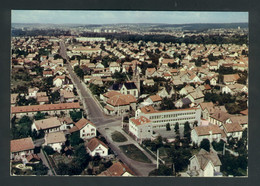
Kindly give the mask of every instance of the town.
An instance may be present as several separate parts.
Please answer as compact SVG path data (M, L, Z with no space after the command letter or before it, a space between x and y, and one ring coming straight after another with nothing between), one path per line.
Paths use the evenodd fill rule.
M121 24L123 25L89 26L50 28L46 25L42 28L30 26L13 28L11 62L11 120L10 125L12 139L10 143L11 155L11 175L55 175L141 176L212 177L226 177L247 176L248 168L248 64L248 29L237 26L222 28L211 28L200 31L188 30L179 27L175 30L161 25L157 27L149 25Z

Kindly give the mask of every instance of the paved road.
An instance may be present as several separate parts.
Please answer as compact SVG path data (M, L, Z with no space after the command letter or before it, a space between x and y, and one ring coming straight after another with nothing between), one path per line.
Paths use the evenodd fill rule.
M73 83L76 87L79 93L79 95L83 103L84 108L87 114L88 119L94 123L97 127L98 131L107 139L108 145L112 150L118 154L118 158L127 165L135 172L137 176L147 176L149 172L156 168L156 165L154 164L155 160L146 152L132 139L128 135L124 135L128 138L129 142L128 144L137 144L136 146L140 148L148 157L154 163L143 163L135 161L127 157L119 148L120 144L113 142L111 138L111 133L106 132L106 127L113 131L118 130L122 133L121 126L121 117L109 116L105 115L101 109L94 100L91 95L86 89L86 87L81 84L81 81L74 72L72 68L69 64L65 64L71 77ZM66 48L64 42L60 42L60 54L64 59L68 59L66 52Z
M48 167L49 171L48 169L48 174L47 175L53 176L53 174L50 168L50 166L44 154L43 153L42 148L40 152L41 153L36 154L39 155L37 156L41 158L43 164Z

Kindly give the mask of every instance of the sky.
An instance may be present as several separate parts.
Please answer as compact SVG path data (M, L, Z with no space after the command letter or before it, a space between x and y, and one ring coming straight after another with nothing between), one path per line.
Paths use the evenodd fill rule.
M231 23L248 22L248 12L216 12L194 11L96 11L60 10L12 10L12 23L39 23L66 24L105 24L128 23L160 23L175 24L198 23Z

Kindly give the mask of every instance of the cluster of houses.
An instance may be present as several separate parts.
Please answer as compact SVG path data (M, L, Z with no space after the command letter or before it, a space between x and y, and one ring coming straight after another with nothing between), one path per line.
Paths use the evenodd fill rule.
M98 41L81 38L77 44L73 44L68 47L68 57L83 56L87 57L68 61L72 67L80 66L84 73L83 81L88 84L94 84L102 87L107 82L111 82L111 85L104 94L100 94L100 99L104 104L104 113L108 115L129 116L130 111L134 113L134 117L129 118L129 133L135 140L140 141L144 139L153 139L157 131L166 130L167 125L172 129L177 123L183 125L188 121L192 129L191 134L192 142L199 145L203 139L207 139L211 142L225 140L229 137L240 139L243 131L248 127L248 110L235 115L229 114L224 106L203 101L206 93L212 91L216 85L220 87L219 93L235 95L242 93L248 94L248 81L244 84L237 83L241 77L240 73L223 75L223 83L219 81L219 75L218 70L222 67L228 67L241 72L248 70L248 57L241 51L248 51L248 47L244 45L225 44L221 45L209 44L185 44L146 42L130 43L114 40L110 41L104 40ZM53 77L51 92L59 91L60 99L54 103L50 103L50 93L39 91L39 87L28 87L28 94L23 95L26 99L35 98L39 105L17 106L17 101L20 95L16 93L11 94L11 115L20 118L25 115L31 117L40 112L48 115L48 119L34 120L30 130L45 133L45 141L44 145L52 147L55 151L60 152L66 140L65 131L69 133L79 132L80 136L85 142L86 151L92 156L98 154L102 157L108 156L108 146L98 139L96 126L90 121L84 118L75 123L68 116L70 111L79 111L81 106L73 92L74 87L62 60L54 56L58 53L60 39L41 36L42 40L36 37L28 39L22 38L13 38L13 49L25 50L29 52L28 56L19 56L13 54L12 69L27 68L31 75L38 79ZM188 170L198 176L212 176L219 172L221 163L214 151L206 152L202 150L190 159L191 163ZM11 141L12 160L22 159L25 163L27 158L38 158L33 154L34 145L31 138L26 138ZM116 162L109 169L101 173L100 176L114 176L135 175L132 171L120 162ZM161 78L168 83L166 88L162 83L156 93L143 95L140 86L151 87L155 85L156 78ZM164 98L171 98L175 96L174 104L177 109L167 110L161 110L160 106ZM132 77L127 77L127 81L118 83L112 77L115 72L133 72ZM109 62L105 68L102 57L117 57L117 61ZM150 53L159 55L158 64L154 65L154 61L149 57ZM43 70L42 76L31 70L36 66L40 66ZM39 55L40 49L48 50L50 55ZM144 69L140 68L144 64L151 65ZM197 60L202 65L196 65ZM181 87L178 91L177 87Z

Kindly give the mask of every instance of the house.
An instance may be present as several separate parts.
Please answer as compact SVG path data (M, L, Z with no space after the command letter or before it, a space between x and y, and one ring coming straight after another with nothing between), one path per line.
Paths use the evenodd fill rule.
M187 95L186 98L189 98L192 103L198 104L204 102L204 94L200 91L196 90L195 92L192 92Z
M80 138L84 139L82 140L89 139L95 137L96 137L96 127L93 123L88 120L84 118L80 119L77 123L76 121L74 128L73 126L69 131L71 133L78 131L79 131L80 135Z
M37 93L39 90L39 88L35 87L34 88L30 88L28 89L29 97L30 98L36 98L37 97Z
M167 87L164 87L160 90L159 90L157 94L162 98L168 97L166 98L171 98L174 93L175 95L175 91L173 87L171 86Z
M227 137L231 137L239 139L238 140L242 138L243 129L239 123L225 123L224 125L223 123L223 128L225 133Z
M193 86L187 85L181 89L179 93L181 95L186 95L195 91L195 88Z
M120 162L115 162L117 163L113 163L113 165L106 170L100 173L98 176L118 176L116 177L123 176L133 176L135 175L133 171L127 166L124 163Z
M223 75L223 81L225 85L228 85L235 84L240 77L238 74L230 74L226 75Z
M203 125L199 126L193 128L191 132L191 138L193 143L200 145L200 144L203 139L207 139L211 142L214 141L219 142L222 137L223 132L218 125L216 125L208 124L210 125L202 126Z
M60 131L61 122L60 121L57 117L51 117L47 119L38 120L34 120L33 125L32 123L31 129L32 131L36 130L38 134L40 130L43 130L45 134L48 133Z
M211 77L209 78L210 84L211 85L216 86L217 84L217 80L218 80L216 76Z
M68 102L66 103L74 102L75 98L75 96L73 92L71 91L64 90L60 90L60 96L61 102Z
M204 103L200 103L198 106L198 109L199 107L202 111L202 118L206 120L209 120L209 116L213 114L214 113L216 112L214 111L220 111L227 112L227 109L226 111L225 106L214 106L213 102L202 102Z
M43 77L52 77L54 74L53 70L49 69L45 70L43 72Z
M236 116L231 116L229 120L228 119L227 123L239 123L243 129L248 128L248 116L246 115L234 115Z
M152 95L148 97L145 101L146 102L150 103L149 104L149 105L153 105L153 107L159 107L162 101L162 99L157 93L156 95Z
M23 138L19 139L11 140L10 145L11 155L11 159L16 161L23 160L27 157L34 153L34 149L35 147L31 137L27 137L29 138Z
M49 98L46 93L47 92L38 92L36 95L36 99L40 106L41 105L49 103Z
M11 106L15 106L16 104L17 98L19 94L11 94Z
M92 157L98 155L102 157L104 157L108 155L108 148L109 150L108 146L101 141L96 138L93 138L87 143L86 148L87 151Z
M69 117L61 117L63 118L58 118L61 123L60 130L62 130L62 131L71 129L74 125L74 124L73 120Z
M100 94L100 99L104 101L105 102L107 102L108 99L116 95L120 95L122 94L116 91L110 90L112 91L109 91L104 94Z
M146 77L155 77L160 76L156 70L156 68L147 68L145 74Z
M153 131L152 126L152 121L147 118L143 116L141 116L137 118L130 118L129 121L129 130L130 134L132 134L135 138L135 140L146 139L151 139L151 136Z
M152 79L146 79L143 81L143 85L148 86L154 86L154 80Z
M248 93L248 89L246 85L240 84L234 83L236 84L225 85L227 86L222 87L221 92L222 90L223 95L224 93L228 94L235 95L242 92L247 93Z
M45 138L44 136L45 141L44 145L47 146L48 146L52 147L54 151L60 152L62 148L62 145L64 145L66 140L65 135L62 131L57 132L49 133L45 134Z
M184 99L180 99L175 102L174 103L176 108L186 108L190 107L192 103L190 99L188 98L182 98Z
M137 101L135 97L132 95L127 95L122 94L118 95L115 95L109 98L106 103L108 104L104 107L104 112L109 115L122 115L131 110L136 110L136 105Z
M190 159L189 158L190 163L188 167L188 172L187 172L190 176L207 177L222 176L222 174L220 172L220 167L222 164L216 152L212 148L209 152L203 149L201 149L198 154L193 155Z
M28 164L36 164L40 162L41 158L39 157L35 154L30 154L32 155L27 156L25 161L27 165Z
M214 71L218 70L219 66L217 62L210 62L209 65L209 70L216 70Z
M80 110L80 106L79 102L75 102L71 103L67 103L51 104L37 105L21 106L17 106L11 107L11 112L12 116L15 116L19 118L25 115L32 117L38 112L47 113L51 116L58 114L69 114L69 112L74 110L78 111Z
M120 72L121 68L119 64L116 62L111 62L109 65L109 71L111 71L113 73L117 72L115 71Z
M220 127L227 122L230 117L230 115L226 112L219 110L215 110L215 112L211 115L209 117L209 121L213 124L220 126Z
M65 76L56 76L53 80L53 85L56 87L61 87L65 81Z

